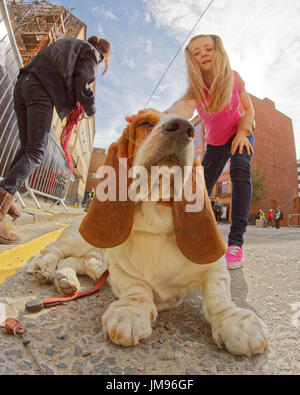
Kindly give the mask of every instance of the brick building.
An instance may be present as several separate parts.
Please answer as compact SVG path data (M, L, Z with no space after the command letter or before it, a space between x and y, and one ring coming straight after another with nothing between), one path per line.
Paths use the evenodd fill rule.
M298 178L298 197L300 197L300 159L298 159L297 162Z
M254 106L256 123L255 138L255 152L252 161L252 170L261 177L261 179L265 193L262 199L253 201L250 211L250 215L249 222L253 223L256 212L260 209L267 213L271 207L273 210L280 206L284 214L283 226L288 225L288 214L299 213L298 188L297 163L292 121L291 119L276 109L274 102L266 98L261 100L250 94ZM230 219L231 207L231 184L229 170L229 163L227 163L213 190L212 197L218 196L222 201L227 210L226 216L228 220ZM196 147L196 152L199 152L200 137L199 122L197 122L195 143Z

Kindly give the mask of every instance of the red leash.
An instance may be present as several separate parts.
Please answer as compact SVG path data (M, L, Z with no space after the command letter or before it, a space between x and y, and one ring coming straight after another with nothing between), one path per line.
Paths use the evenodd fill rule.
M95 292L103 285L109 274L108 270L106 270L92 289L87 291L82 292L69 296L46 299L40 300L42 299L37 299L27 302L25 306L26 310L32 312L37 312L42 310L43 308L50 307L74 300L91 294Z
M71 156L69 152L69 144L71 137L72 133L76 131L76 127L83 117L83 112L84 114L83 108L79 102L78 102L73 110L67 117L66 124L61 134L60 139L61 145L65 154L65 158L67 165L70 170L71 173L73 173L73 164Z

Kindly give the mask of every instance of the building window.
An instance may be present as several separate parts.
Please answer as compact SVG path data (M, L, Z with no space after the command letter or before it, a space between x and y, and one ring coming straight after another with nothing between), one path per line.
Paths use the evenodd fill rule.
M98 178L97 173L88 173L88 177L91 178Z
M228 181L223 181L225 182L218 182L217 185L217 195L219 196L224 195L228 193Z
M81 146L82 154L83 155L87 168L89 165L89 164L87 152L85 144L84 136L84 132L85 131L81 130L79 132L79 137Z
M90 128L90 124L88 119L86 119L86 131L88 143L88 149L91 150L92 148L91 140L90 131L91 131Z

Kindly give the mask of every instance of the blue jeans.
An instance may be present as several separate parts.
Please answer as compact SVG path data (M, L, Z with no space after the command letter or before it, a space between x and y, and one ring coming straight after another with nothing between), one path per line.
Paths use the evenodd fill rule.
M48 142L48 136L51 128L51 124L53 113L53 104L46 90L33 73L20 73L14 89L14 105L18 123L20 144L20 148L13 160L6 175L4 180L0 183L0 187L12 195L16 193L22 185L42 162Z
M245 147L240 155L237 150L233 156L230 152L234 135L226 144L219 146L215 146L207 144L206 150L202 162L204 169L204 175L208 194L210 195L215 184L222 172L228 160L230 159L230 176L232 184L232 199L231 222L230 232L228 238L228 245L234 244L241 247L244 241L243 234L245 233L248 222L249 213L252 197L251 166L251 162L252 154L248 155ZM253 149L255 141L253 134L248 138Z

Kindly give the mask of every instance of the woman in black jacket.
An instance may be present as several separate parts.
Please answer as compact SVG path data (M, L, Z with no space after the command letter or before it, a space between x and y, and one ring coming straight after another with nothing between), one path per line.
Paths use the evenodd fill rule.
M14 90L14 104L19 128L20 148L12 162L4 180L0 182L0 243L5 244L17 243L21 241L19 236L9 231L3 220L7 213L15 217L21 215L13 204L13 196L43 160L50 130L54 105L61 120L70 114L79 102L88 116L92 116L96 112L95 97L90 85L96 79L98 64L105 60L105 68L102 75L108 70L111 47L107 40L92 36L86 41L75 39L68 39L60 40L43 49L34 57L30 63L21 69Z

